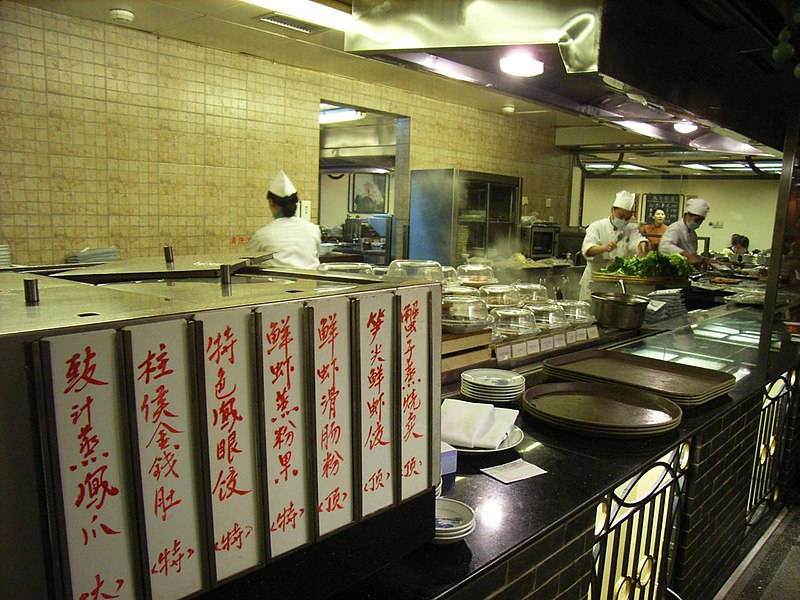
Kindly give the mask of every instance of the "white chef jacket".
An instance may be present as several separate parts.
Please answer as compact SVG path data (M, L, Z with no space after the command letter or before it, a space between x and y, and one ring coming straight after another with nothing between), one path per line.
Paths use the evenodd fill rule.
M627 258L637 256L638 247L641 242L649 243L645 237L640 233L636 225L628 223L621 229L616 228L609 217L590 223L587 228L581 250L587 262L585 269L580 281L580 300L591 301L591 291L589 286L594 272L606 267L616 257ZM617 242L617 246L612 252L604 252L592 257L586 255L588 249L595 245L602 246L613 240Z
M685 252L692 254L697 254L698 240L696 233L688 228L682 219L671 223L661 238L659 246L659 251L664 254L679 254Z
M319 256L321 236L319 227L296 216L277 218L260 229L253 235L246 248L249 253L274 253L273 258L264 264L271 266L315 269L320 265Z

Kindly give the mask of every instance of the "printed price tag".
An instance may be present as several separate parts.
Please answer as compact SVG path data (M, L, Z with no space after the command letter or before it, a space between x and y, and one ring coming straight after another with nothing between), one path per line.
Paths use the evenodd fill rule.
M554 347L557 348L561 348L566 346L566 338L564 333L559 333L554 336Z
M518 343L512 344L511 349L511 354L512 358L521 358L527 355L527 346L526 342L520 342Z
M534 354L540 352L540 339L532 339L527 341L527 354Z
M566 333L566 343L569 344L574 344L576 341L576 331L574 330L568 330Z
M495 350L495 355L498 362L506 361L511 360L512 356L510 344L505 346L497 347Z
M584 328L580 328L575 331L576 335L576 341L586 341L587 339L587 330Z
M548 336L541 338L540 343L542 352L548 351L554 349L554 341L553 336Z
M599 333L596 325L593 325L587 329L587 333L588 339L596 339L599 337Z

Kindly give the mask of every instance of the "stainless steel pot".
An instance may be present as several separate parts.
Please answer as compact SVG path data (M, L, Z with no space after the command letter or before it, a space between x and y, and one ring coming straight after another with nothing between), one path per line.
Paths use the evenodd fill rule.
M591 294L592 304L592 310L599 324L606 327L622 329L637 329L641 327L644 321L647 307L649 301L648 297L633 294L613 293L603 293L595 292Z

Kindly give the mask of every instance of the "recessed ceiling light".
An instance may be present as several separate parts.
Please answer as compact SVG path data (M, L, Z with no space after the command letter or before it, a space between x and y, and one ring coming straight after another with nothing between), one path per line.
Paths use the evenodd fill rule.
M680 133L686 134L695 132L698 128L698 125L690 121L685 121L685 120L673 124L673 128Z
M697 170L709 171L714 170L709 166L704 164L696 163L688 163L679 166L690 169Z
M120 8L113 8L109 10L109 15L112 21L116 23L123 24L128 24L132 23L135 19L135 13L129 10Z
M511 53L500 59L499 63L502 71L507 74L522 77L530 77L542 74L544 70L544 63L535 59L529 54L525 52L518 51Z
M365 117L365 113L349 108L338 108L336 109L324 110L319 113L319 124L325 124L336 123L357 120L361 119Z

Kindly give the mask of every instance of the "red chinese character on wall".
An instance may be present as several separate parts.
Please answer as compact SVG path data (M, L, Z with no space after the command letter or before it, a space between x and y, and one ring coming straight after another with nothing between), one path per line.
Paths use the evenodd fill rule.
M343 502L345 502L348 496L347 492L342 491L338 486L328 494L318 506L318 512L326 512L330 513L335 511L344 509Z
M242 490L237 488L237 483L238 473L233 467L229 467L227 477L223 471L219 472L215 483L212 490L212 495L216 495L219 501L224 501L235 495L244 495L249 494L252 490Z
M276 383L281 377L285 377L286 381L286 388L291 390L291 379L290 375L294 368L292 364L293 356L288 352L289 344L295 340L291 334L290 324L291 324L290 318L281 319L280 323L274 322L270 323L268 332L265 336L268 344L266 351L268 356L277 350L281 351L282 357L268 367L273 377L271 383Z
M282 509L275 521L270 525L270 529L273 533L279 531L284 532L288 529L295 529L297 524L297 520L301 518L305 513L305 509L301 507L298 511L291 500L289 505Z
M379 489L385 487L386 480L390 479L391 474L380 469L379 469L369 477L363 488L364 492L368 493L377 491Z
M164 343L159 343L159 351L157 354L148 349L146 357L137 367L140 372L136 380L144 380L144 384L149 384L151 380L155 380L175 372L168 368L169 357Z
M87 385L108 385L108 382L100 380L94 376L97 366L92 360L97 356L90 346L86 346L84 350L84 357L82 361L79 353L73 354L65 363L67 367L66 377L67 381L67 385L64 391L65 394L71 391L78 392L82 391Z
M115 582L117 588L113 591L107 591L104 589L106 583L99 574L95 574L95 586L91 591L87 592L81 593L79 597L80 600L95 600L120 598L119 593L122 589L125 583L123 579L117 579Z
M189 548L184 551L180 540L174 538L172 548L166 547L158 554L156 561L151 567L150 572L154 575L158 574L168 576L172 573L178 573L182 572L183 561L191 558L195 553L194 549Z
M385 309L381 308L376 312L370 312L367 322L367 328L372 335L370 345L374 344L377 336L379 333L383 325L385 317Z
M214 547L216 551L229 551L233 549L241 549L243 546L243 541L251 535L253 530L253 526L248 526L242 527L238 522L234 522L233 528L222 536L220 540L215 542Z
M235 364L234 348L238 340L234 336L230 326L226 326L224 331L213 336L208 337L205 351L209 361L218 365L223 358L227 358L229 364Z

